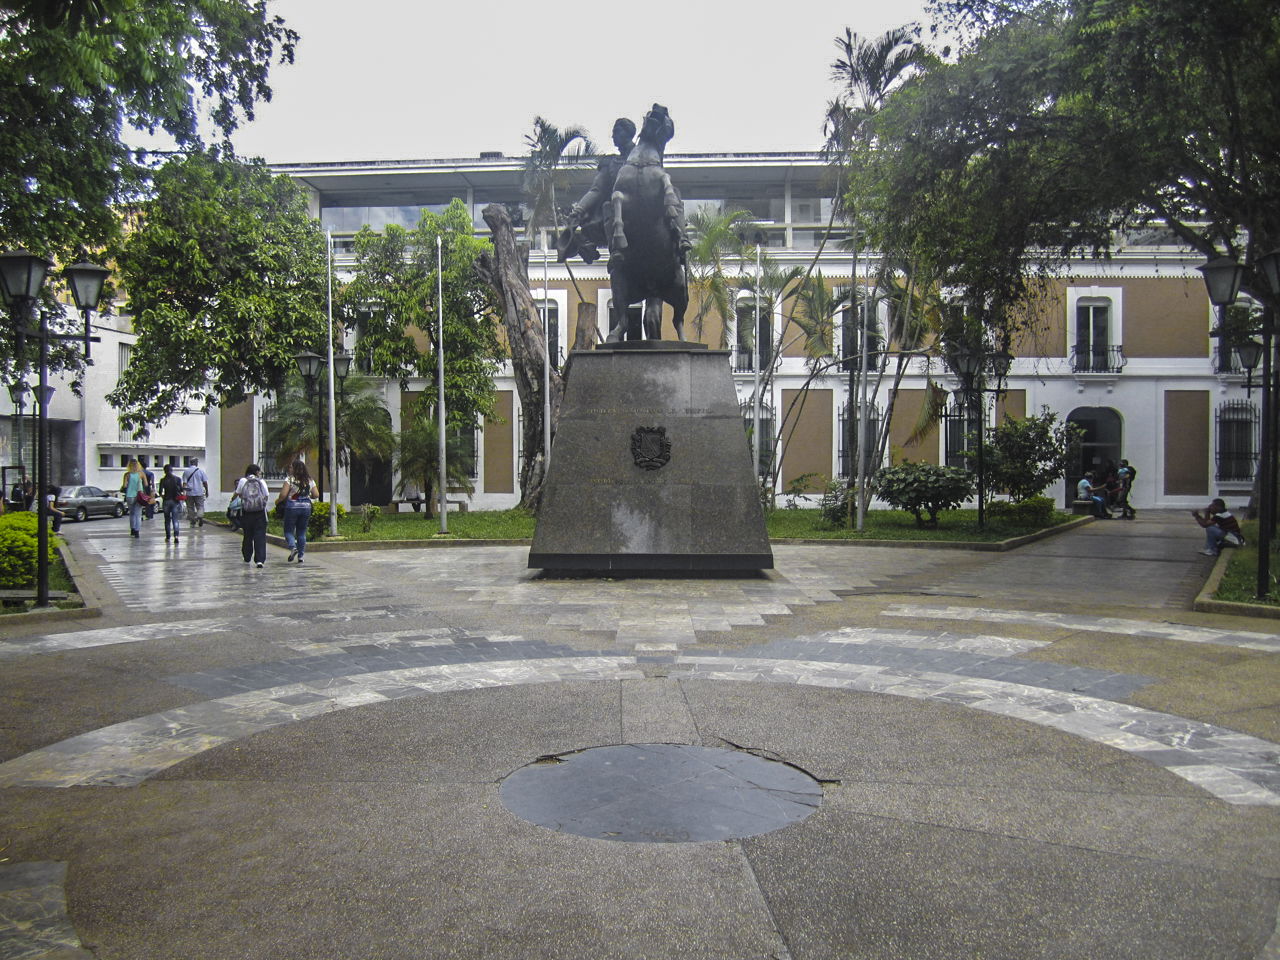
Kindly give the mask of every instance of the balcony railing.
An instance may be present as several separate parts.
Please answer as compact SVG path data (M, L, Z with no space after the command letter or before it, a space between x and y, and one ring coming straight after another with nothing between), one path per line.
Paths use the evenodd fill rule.
M1070 357L1072 373L1117 374L1122 371L1127 361L1120 345L1084 349L1073 347Z
M1213 348L1213 367L1214 373L1219 375L1234 374L1243 376L1246 372L1234 347L1219 344Z

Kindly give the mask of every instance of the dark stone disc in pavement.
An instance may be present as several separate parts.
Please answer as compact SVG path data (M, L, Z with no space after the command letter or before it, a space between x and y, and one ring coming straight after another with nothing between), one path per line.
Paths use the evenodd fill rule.
M823 797L821 784L795 767L745 752L677 744L626 744L592 748L524 766L507 777L499 790L504 805L517 816L550 829L579 836L635 842L704 842L756 836L804 819L816 810Z

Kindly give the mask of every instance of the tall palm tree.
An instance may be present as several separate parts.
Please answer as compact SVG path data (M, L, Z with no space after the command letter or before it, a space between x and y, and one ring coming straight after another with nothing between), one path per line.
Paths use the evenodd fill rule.
M706 318L710 315L718 316L721 322L720 349L726 348L730 322L734 315L734 300L737 280L726 272L726 261L735 260L740 264L746 255L740 229L752 218L748 211L738 210L722 211L700 207L689 214L687 226L691 246L687 259L690 294L697 296L697 308L692 318L695 339L702 341Z
M437 419L426 405L422 405L397 436L397 441L393 456L393 466L400 477L396 489L401 496L411 487L416 488L425 500L425 514L427 519L434 517L434 508L438 498L437 486L439 473L439 427ZM475 465L472 447L464 442L463 437L453 429L446 429L445 451L446 481L450 488L460 488L470 494L475 491L471 479Z
M857 303L860 215L857 189L850 184L852 170L864 166L860 161L874 145L872 121L891 92L916 70L932 62L934 58L914 38L911 30L905 26L892 29L875 39L864 38L846 28L843 38L837 38L838 57L831 65L833 79L842 85L842 91L828 107L826 123L827 136L826 153L832 160L838 183L836 205L850 225L850 245L854 266L851 288ZM862 364L849 367L849 448L852 452L859 433L859 416L869 408L867 394L869 373L866 353L869 337L864 335L861 339L863 350ZM868 496L864 474L865 457L860 454L857 474L858 496L849 499L851 512L856 509L859 529ZM856 399L860 387L862 396Z
M539 115L533 120L533 131L524 137L530 153L525 160L523 187L530 209L525 235L532 244L538 230L550 227L557 235L561 226L558 196L567 186L571 171L583 168L597 148L583 127L572 125L561 129ZM566 268L580 303L584 300L571 267L566 261Z
M348 469L353 461L376 461L390 457L394 448L394 439L389 412L374 380L353 374L344 381L342 390L336 398L337 458L340 468ZM309 452L319 450L320 432L323 428L326 446L330 441L327 435L327 417L318 418L316 400L308 395L300 377L294 374L277 395L275 409L264 437L264 446L276 452L277 467L284 470L294 458L306 458ZM327 383L321 381L319 388L327 394ZM321 463L316 473L326 468L327 464Z

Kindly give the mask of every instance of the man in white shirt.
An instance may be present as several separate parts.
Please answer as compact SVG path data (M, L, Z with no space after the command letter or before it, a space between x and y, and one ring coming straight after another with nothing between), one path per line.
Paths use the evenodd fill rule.
M194 528L197 524L203 527L205 502L208 492L208 477L201 467L197 458L193 458L190 466L183 475L183 483L187 498L186 503L186 512L190 527Z

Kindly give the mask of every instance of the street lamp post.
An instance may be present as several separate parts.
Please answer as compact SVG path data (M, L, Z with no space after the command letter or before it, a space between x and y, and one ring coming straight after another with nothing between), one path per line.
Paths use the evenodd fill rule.
M33 337L39 340L39 386L36 393L38 415L36 460L34 485L37 501L37 544L36 607L44 607L49 605L48 566L49 541L47 489L49 485L48 405L53 389L48 383L49 340L79 340L83 342L86 361L89 357L90 344L96 340L90 334L88 313L97 307L108 271L93 264L82 263L66 268L63 274L85 319L83 335L53 334L48 329L49 314L36 305L53 262L24 250L0 254L0 294L5 305L13 310L17 340ZM33 313L38 319L38 328L28 327Z
M1272 529L1274 468L1272 455L1273 441L1272 410L1274 403L1272 377L1273 355L1274 312L1268 304L1263 313L1261 352L1262 382L1261 439L1259 453L1258 478L1259 482L1258 517L1259 522L1256 597L1263 600L1270 592L1270 549ZM1225 308L1236 300L1245 271L1244 267L1232 258L1224 256L1212 259L1198 268L1202 272L1209 298L1219 315L1219 329L1223 328ZM1240 355L1243 364L1248 351Z
M321 392L317 388L317 380L324 361L323 357L310 351L304 351L295 355L295 360L305 383L306 396L309 403L314 397L316 404L317 443L317 482L321 502L324 498L324 452L323 399Z
M978 483L977 518L979 531L985 529L986 479L985 474L985 412L982 401L983 395L990 393L998 397L1005 392L1004 382L1014 358L1006 349L991 353L962 344L950 355L948 363L961 382L961 392L971 417L977 421L977 447L976 451ZM995 379L997 386L993 389L986 388L988 366Z

